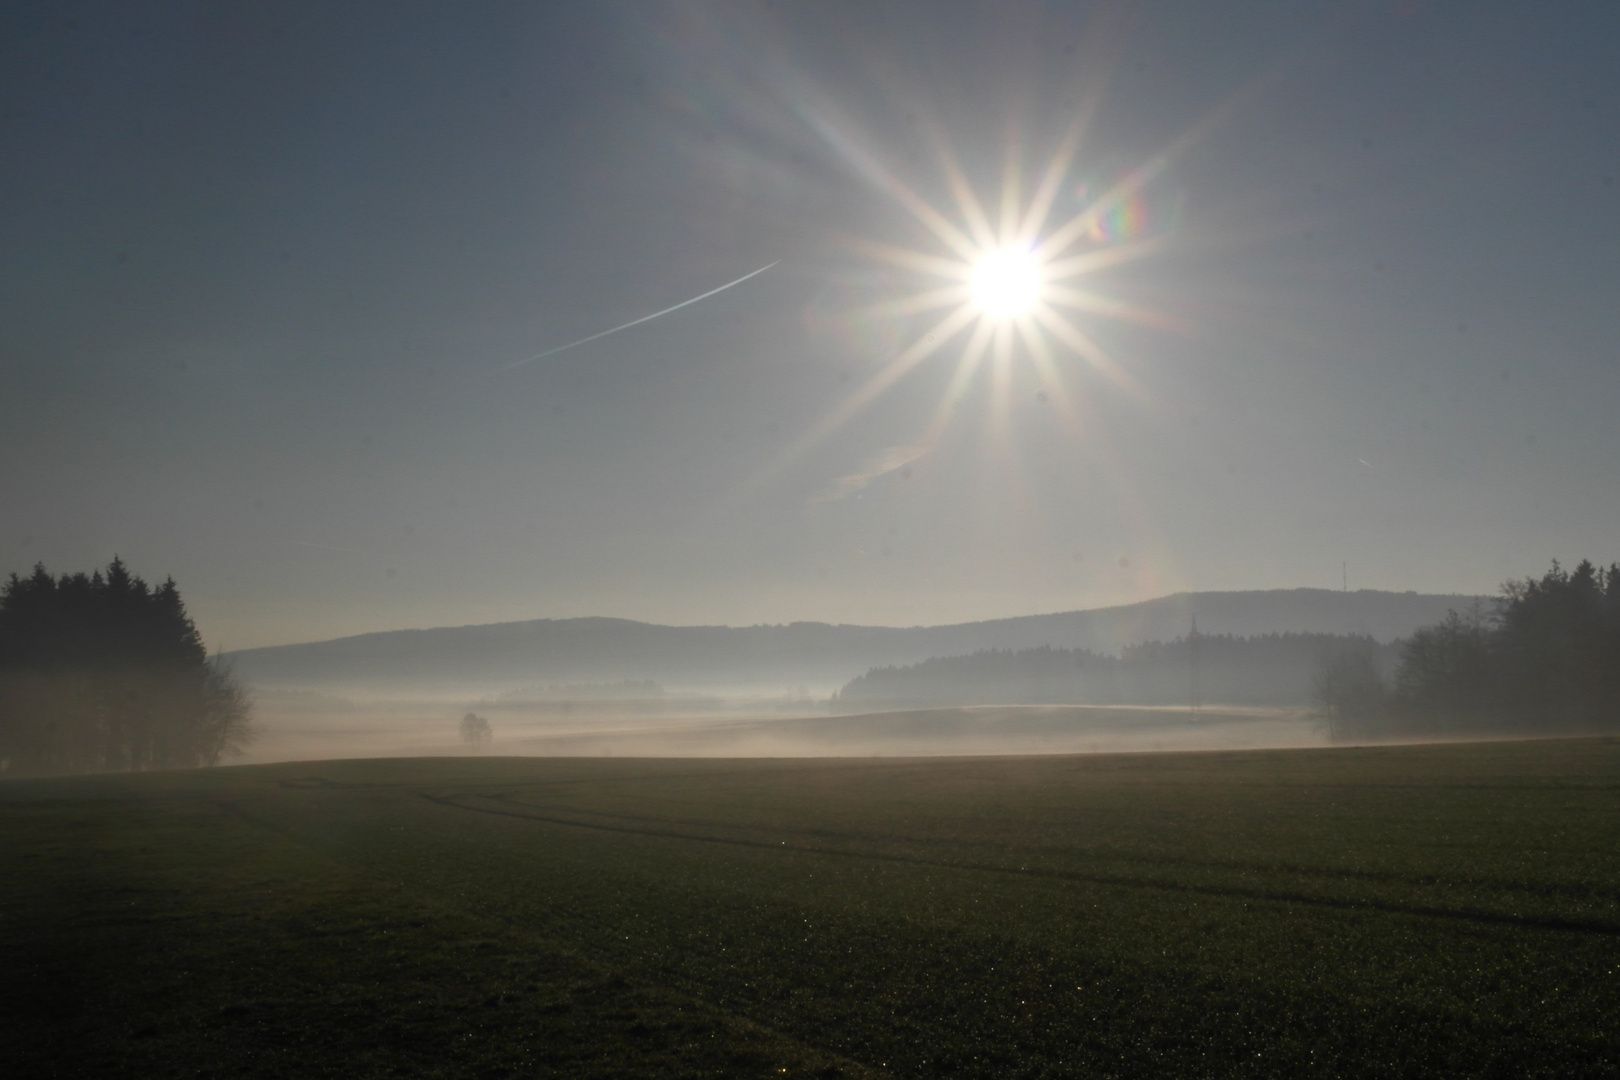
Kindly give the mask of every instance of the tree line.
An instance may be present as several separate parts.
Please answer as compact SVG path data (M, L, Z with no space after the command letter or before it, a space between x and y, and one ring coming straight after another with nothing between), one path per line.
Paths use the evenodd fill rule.
M1314 692L1336 738L1347 739L1435 735L1588 733L1620 730L1620 563L1604 569L1584 560L1570 572L1554 562L1546 575L1507 582L1492 608L1450 613L1441 623L1420 629L1399 645L1399 659L1392 678L1385 677L1376 658L1363 649L1342 649L1324 660L1314 677Z
M1274 633L1260 635L1192 634L1170 641L1150 641L1124 647L1117 657L1087 650L1044 647L1015 650L983 650L972 654L935 658L910 665L875 668L847 683L834 698L837 704L853 707L991 704L1186 705L1202 702L1232 705L1299 706L1311 701L1313 668L1324 656L1362 655L1384 668L1394 667L1394 647L1363 636L1316 633Z
M13 573L0 589L0 773L8 775L191 767L214 764L249 738L250 702L246 691L219 662L210 660L172 578L153 588L116 559L103 571L53 576L40 564L26 578Z

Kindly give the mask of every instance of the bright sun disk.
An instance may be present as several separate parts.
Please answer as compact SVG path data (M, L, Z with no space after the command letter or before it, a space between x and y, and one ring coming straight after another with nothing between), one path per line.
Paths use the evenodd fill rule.
M1040 266L1032 252L1022 248L1004 248L986 254L978 259L971 270L970 285L974 303L983 313L994 318L1010 318L1026 314L1040 301L1042 282Z

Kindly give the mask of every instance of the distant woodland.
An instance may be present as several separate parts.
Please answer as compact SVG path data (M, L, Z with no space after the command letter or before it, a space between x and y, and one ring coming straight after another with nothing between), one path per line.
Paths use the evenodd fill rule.
M40 565L27 578L13 574L0 590L0 775L174 768L213 764L248 738L249 704L245 689L223 668L210 660L172 579L152 588L116 559L103 571L52 576Z
M1620 731L1620 564L1604 569L1584 560L1571 572L1555 564L1542 578L1508 582L1494 605L1449 614L1442 622L1419 630L1401 643L1393 677L1387 677L1379 657L1351 647L1325 658L1315 677L1315 693L1336 737L1347 739L1487 734L1554 734Z
M1348 654L1364 657L1379 670L1393 670L1397 657L1396 647L1357 635L1283 633L1249 636L1193 634L1168 642L1149 642L1125 647L1117 657L1081 649L985 650L968 655L875 669L849 682L836 697L837 704L855 707L997 704L1190 705L1198 703L1273 706L1305 705L1312 700L1315 672L1324 657Z
M1472 604L1389 644L1368 635L1334 633L1198 634L1125 646L1113 654L1077 647L994 648L870 669L836 693L833 705L851 710L973 704L1215 705L1316 707L1336 740L1620 731L1620 563L1604 569L1583 561L1571 571L1556 564L1542 577L1509 582L1495 601ZM250 738L248 692L227 668L209 658L172 579L152 588L117 559L101 571L53 576L42 566L0 584L0 775L177 768L214 764ZM790 637L851 635L838 649L873 646L914 631L804 626L748 629L622 626L676 643L696 662L724 640L768 641L755 657L768 666ZM589 686L609 699L633 691L690 706L645 680ZM417 633L352 640L358 643L433 643L448 634ZM476 629L468 643L511 634L496 627ZM558 683L546 690L578 698L586 686ZM548 630L561 624L520 624L520 629Z
M1295 589L1257 591L1181 593L1131 605L940 626L887 627L806 623L748 626L661 626L618 619L582 618L383 632L327 641L253 649L231 654L238 674L258 687L319 688L342 694L420 692L486 695L494 688L654 681L675 692L756 689L771 693L799 684L831 690L873 667L912 665L934 658L963 656L982 650L1020 651L1045 647L1112 654L1140 642L1167 641L1186 633L1194 616L1205 629L1250 636L1289 631L1319 634L1363 634L1388 642L1405 636L1485 597L1352 590Z
M876 668L846 684L835 701L853 708L976 704L1315 705L1338 740L1490 734L1545 734L1620 731L1620 564L1603 569L1584 561L1570 572L1555 564L1542 578L1508 582L1497 601L1457 611L1395 643L1383 644L1368 636L1323 634L1199 635L1126 647L1117 657L1078 649L989 650L909 665Z

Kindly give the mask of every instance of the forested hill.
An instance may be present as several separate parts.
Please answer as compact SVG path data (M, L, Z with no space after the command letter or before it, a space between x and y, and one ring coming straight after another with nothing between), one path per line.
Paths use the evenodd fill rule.
M1298 706L1312 704L1312 679L1325 659L1351 651L1370 656L1379 671L1392 672L1397 662L1397 646L1361 636L1287 633L1247 637L1208 635L1128 646L1117 657L1088 651L1044 648L1010 651L996 650L875 669L849 682L837 696L838 704L854 709L990 704L1185 705L1196 703L1239 705Z
M539 682L655 680L670 688L737 686L772 688L802 684L824 693L873 668L988 650L1079 649L1112 654L1141 641L1171 640L1186 634L1194 616L1202 633L1247 636L1282 633L1362 634L1386 642L1443 619L1449 609L1465 610L1481 598L1457 595L1298 589L1261 591L1181 593L1131 605L943 626L902 628L802 623L745 627L665 626L608 618L549 620L369 634L317 643L245 650L230 655L241 678L265 686L367 686L406 690L445 686L492 689Z

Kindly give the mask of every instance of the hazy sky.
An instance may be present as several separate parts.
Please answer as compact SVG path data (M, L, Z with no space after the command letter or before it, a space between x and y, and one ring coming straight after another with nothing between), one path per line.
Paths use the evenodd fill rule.
M176 577L210 645L234 648L396 627L599 614L672 622L944 622L1123 602L1175 590L1339 585L1431 591L1488 591L1557 557L1620 558L1620 186L1620 5L1504 2L936 3L119 3L8 4L0 16L0 570L87 569L119 553L141 574ZM990 354L943 409L971 324L836 427L828 423L953 308L908 314L880 306L941 284L874 245L961 262L907 206L907 191L962 227L938 147L946 144L995 225L1006 165L1018 161L1021 208L1075 118L1091 115L1042 235L1116 191L1068 252L1119 258L1073 283L1094 300L1063 316L1098 347L1079 355L1049 330ZM681 311L525 365L512 363L687 300L775 261L771 270Z

